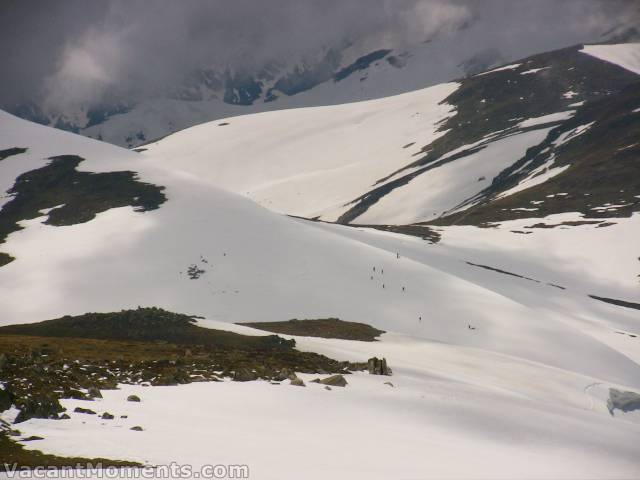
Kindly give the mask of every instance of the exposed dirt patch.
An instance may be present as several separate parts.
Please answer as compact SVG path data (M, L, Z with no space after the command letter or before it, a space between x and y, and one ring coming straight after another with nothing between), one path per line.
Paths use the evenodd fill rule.
M45 454L37 450L27 450L21 445L12 440L7 433L0 432L0 457L3 461L0 464L0 472L9 473L14 465L19 469L24 468L47 467L73 467L79 470L87 468L88 464L97 468L99 464L102 468L113 467L130 467L143 466L139 463L135 462L111 460L99 458L62 457L53 455Z
M44 223L57 226L70 225L84 223L94 219L97 214L112 208L131 206L138 211L146 211L158 208L166 199L162 187L138 181L134 172L128 171L101 173L80 172L75 169L84 159L74 155L53 157L48 165L25 173L19 176L8 193L14 197L0 209L0 244L10 233L21 229L18 222L44 215L39 211L62 205L50 211Z
M595 295L588 295L592 298L600 301L618 306L639 310L640 310L640 304L632 302L614 299L604 297L600 297Z
M481 268L499 273L531 281L538 283L542 283L538 280L534 279L524 276L503 270L496 268L484 265L472 263L467 261L466 263L469 265ZM552 285L557 287L557 285Z
M0 161L11 156L23 153L27 151L27 148L14 147L8 149L0 150Z
M329 318L327 319L319 319L303 320L293 319L288 321L270 322L239 323L242 325L265 331L291 335L315 337L341 339L365 341L371 342L376 340L378 336L385 332L363 323L351 322L343 321L336 318Z
M440 242L441 237L440 233L431 226L421 223L416 224L404 225L380 225L358 224L353 224L354 227L374 228L380 230L414 236L421 238L433 244Z

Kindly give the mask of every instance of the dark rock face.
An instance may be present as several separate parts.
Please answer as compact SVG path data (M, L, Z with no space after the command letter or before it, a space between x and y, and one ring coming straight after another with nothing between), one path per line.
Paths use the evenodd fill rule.
M58 414L64 410L57 399L45 397L32 397L34 398L21 399L21 403L17 407L21 410L14 423L19 423L27 420L33 418L54 419L58 418Z
M383 49L372 52L357 59L355 62L335 73L334 78L334 82L339 82L355 72L367 69L371 64L378 60L382 59L392 51Z
M370 374L377 375L388 375L386 376L392 375L392 370L388 366L385 358L379 359L377 357L373 357L368 360L367 365L367 369Z
M136 395L131 395L127 397L127 401L132 402L139 402L142 400Z

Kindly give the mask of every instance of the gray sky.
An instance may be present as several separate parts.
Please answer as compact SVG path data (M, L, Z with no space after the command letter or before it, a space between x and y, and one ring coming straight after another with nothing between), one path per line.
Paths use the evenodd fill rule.
M112 0L98 1L76 0L3 0L0 4L0 49L2 84L0 104L5 106L26 101L52 101L61 106L115 97L137 99L164 93L195 69L204 65L253 70L270 61L317 55L320 50L352 42L364 53L378 48L403 48L423 41L435 34L451 34L464 25L476 25L477 45L482 48L498 46L510 52L547 50L597 38L610 24L638 20L638 0L226 0Z

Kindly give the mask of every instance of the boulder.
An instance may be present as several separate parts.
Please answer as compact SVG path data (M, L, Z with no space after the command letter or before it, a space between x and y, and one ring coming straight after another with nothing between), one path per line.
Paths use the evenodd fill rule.
M143 428L140 426L133 426L135 427L131 427L130 430L135 431L143 431Z
M80 400L92 400L88 395L81 391L76 389L69 389L65 391L64 396L70 398Z
M304 387L305 385L303 381L303 380L298 377L296 377L290 380L290 384L296 386L300 386Z
M114 415L111 414L107 412L104 412L101 417L103 419L107 420L111 420L115 418Z
M95 387L90 387L88 390L87 395L91 397L92 398L103 398L101 393L99 389Z
M132 402L139 402L142 400L136 395L130 395L127 397L127 401Z
M88 409L80 407L76 407L74 410L75 413L81 413L85 414L96 415L96 412L90 409Z
M334 375L321 380L320 381L319 383L330 386L345 387L348 383L344 377L343 375L337 374L339 375Z
M609 390L610 395L607 402L607 406L610 414L613 415L616 408L622 412L630 412L636 410L640 410L640 394L630 391L623 391L611 388Z
M291 380L296 377L296 376L295 372L294 372L289 369L285 367L285 368L281 369L274 377L275 380L279 381L283 381L288 379Z
M371 357L367 362L367 369L370 374L377 375L384 375L388 376L392 375L392 370L388 366L385 358L379 359L376 357Z

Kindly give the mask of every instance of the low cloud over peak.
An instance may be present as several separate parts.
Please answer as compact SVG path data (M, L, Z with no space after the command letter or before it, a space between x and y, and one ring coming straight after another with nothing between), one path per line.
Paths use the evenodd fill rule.
M365 53L381 48L402 49L427 41L438 35L454 35L463 29L473 36L478 50L499 49L506 58L595 39L608 28L622 22L630 22L637 13L637 3L632 1L556 0L327 0L320 2L293 0L247 0L221 1L199 0L169 1L112 0L103 2L64 0L43 7L41 2L26 0L10 0L3 3L0 24L0 43L3 53L1 105L6 107L23 102L33 102L60 110L120 99L132 101L168 93L196 70L204 67L256 71L268 64L312 57L322 51L351 45L354 53Z

